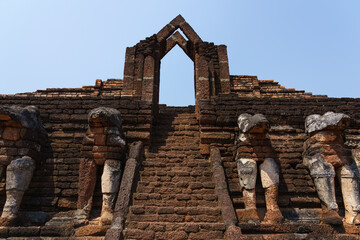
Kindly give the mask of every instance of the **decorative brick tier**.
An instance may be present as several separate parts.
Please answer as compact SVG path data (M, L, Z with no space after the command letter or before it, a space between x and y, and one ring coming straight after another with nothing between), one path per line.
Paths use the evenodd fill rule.
M106 81L102 81L101 79L97 79L94 86L84 86L81 88L48 88L45 90L38 90L34 92L19 93L12 95L0 95L1 96L12 96L33 97L59 97L74 98L94 96L125 96L121 92L123 88L123 79L109 79Z
M241 75L230 75L231 91L237 93L238 96L245 97L260 97L281 98L288 97L293 98L291 97L310 98L319 98L326 97L326 95L312 95L312 93L308 93L303 90L298 91L293 88L286 88L278 83L271 80L258 80L257 76Z

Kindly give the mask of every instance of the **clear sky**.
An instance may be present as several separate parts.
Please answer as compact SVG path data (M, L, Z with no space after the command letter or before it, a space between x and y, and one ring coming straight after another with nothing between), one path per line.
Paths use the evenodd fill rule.
M180 1L158 0L125 1L111 0L0 0L0 93L9 94L34 91L38 89L69 87L80 87L84 85L94 85L95 79L122 78L125 52L126 47L135 45L139 41L157 32L180 13L204 41L227 45L231 75L257 75L259 79L276 81L286 87L336 97L359 97L360 87L360 0L262 0L223 0L184 0ZM186 105L194 103L194 92L193 63L177 46L163 59L161 65L160 102L170 105Z

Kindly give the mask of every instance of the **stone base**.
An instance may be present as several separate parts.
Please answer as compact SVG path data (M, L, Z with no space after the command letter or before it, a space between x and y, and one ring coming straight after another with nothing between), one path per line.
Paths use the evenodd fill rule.
M287 221L281 224L267 224L263 223L259 224L239 224L242 234L236 234L234 239L251 239L249 240L262 239L317 239L321 238L326 239L359 239L360 233L360 226L357 226L345 224L338 226L333 226L325 224L301 223ZM63 214L52 218L45 226L11 227L0 227L0 239L10 238L11 239L21 239L44 240L48 239L55 240L63 240L67 239L80 240L86 239L95 240L105 239L105 235L110 226L98 226L98 219L89 220L89 225L83 226L75 229L71 223L70 217L65 214Z
M70 211L68 212L61 212L54 215L45 225L39 226L0 227L0 239L8 238L15 239L23 239L42 240L46 239L57 240L73 239L80 240L84 239L95 240L105 239L106 232L110 227L110 225L106 226L99 226L99 218L94 218L89 220L89 225L84 226L77 228L74 227L73 222L73 217L74 211ZM37 214L32 213L23 215L30 216L37 216L35 220L42 216L42 220L45 216Z
M338 234L335 236L320 235L302 234L284 233L282 234L265 234L261 235L257 234L253 234L247 235L242 238L242 240L265 240L263 239L270 240L290 240L288 239L296 240L317 239L339 240L357 240L360 238L359 237L355 235L343 234Z
M321 216L322 210L317 208L306 208L302 209L296 208L284 208L280 209L284 217L285 221L293 222L308 223L319 224L321 221ZM237 209L236 212L240 223L245 223L247 219L246 210L244 209ZM258 208L257 211L260 221L263 221L266 213L266 208Z
M76 229L74 235L75 237L88 236L105 236L106 232L110 227L110 225L106 226L101 226L89 225L85 225L87 226L83 226Z
M340 234L360 235L360 226L350 225L346 224L337 226L333 226L325 224L298 223L287 222L280 224L273 225L275 224L239 224L240 229L244 235L252 234L256 234L260 235L265 234L281 234L285 233L300 234L306 234L310 236L321 236L328 235L326 236L332 235L334 236Z
M13 222L15 223L8 225L13 227L20 226L24 227L24 226L28 227L29 226L43 226L50 218L49 214L44 212L38 211L29 211L27 212L19 212L19 217ZM0 212L0 216L1 214L3 212ZM0 226L1 228L1 224Z

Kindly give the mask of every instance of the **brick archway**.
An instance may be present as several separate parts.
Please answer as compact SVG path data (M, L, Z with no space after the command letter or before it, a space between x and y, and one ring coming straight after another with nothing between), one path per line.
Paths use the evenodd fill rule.
M123 95L141 96L142 100L151 102L157 107L159 99L160 69L161 59L177 44L194 63L194 69L195 103L196 107L199 99L208 99L212 96L222 93L230 93L230 79L227 53L227 49L225 45L214 45L214 43L203 41L181 15L179 15L157 33L141 41L134 46L126 48L126 53L124 71L124 86ZM188 40L186 40L178 30L182 31Z

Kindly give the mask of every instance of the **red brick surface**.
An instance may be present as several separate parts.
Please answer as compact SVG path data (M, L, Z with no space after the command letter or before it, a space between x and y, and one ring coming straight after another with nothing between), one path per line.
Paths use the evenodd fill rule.
M226 46L202 41L182 17L178 16L158 33L127 49L124 73L124 79L96 80L95 85L72 89L68 88L39 90L33 93L24 93L13 95L0 95L0 105L34 105L38 107L49 138L49 147L44 150L46 161L36 168L29 190L25 192L21 210L30 211L43 211L50 214L76 209L80 156L80 151L87 126L87 115L91 109L102 106L118 109L122 113L123 125L128 144L139 140L143 142L146 150L140 173L127 218L125 233L126 239L224 239L225 225L215 186L214 174L209 157L211 147L217 147L220 151L226 182L233 206L240 220L243 213L244 204L240 189L237 168L234 160L236 149L234 141L238 133L236 118L240 113L263 114L270 121L269 142L262 143L260 148L243 146L242 153L249 157L261 159L271 148L280 168L279 205L286 219L284 224L276 225L266 224L254 225L240 224L243 239L282 239L301 238L356 239L360 233L360 228L347 225L336 227L316 223L320 205L313 182L302 160L303 145L306 138L304 123L306 116L333 111L348 114L351 118L350 126L345 132L345 144L359 165L360 159L360 99L346 98L331 98L286 88L271 80L258 80L256 76L238 75L229 75L228 68ZM160 60L170 48L171 40L165 41L179 28L187 35L186 52L194 62L196 107L178 108L165 107L158 104ZM32 237L61 236L71 233L72 229L50 226L35 227L0 228L0 237ZM261 181L257 180L257 203L260 219L265 214L265 202ZM94 196L94 213L100 207L101 199L100 186L97 178ZM83 229L77 231L78 235L104 234L105 228ZM16 130L8 129L3 133L3 138L12 140L19 138ZM5 202L4 179L0 184L0 206ZM337 197L341 215L343 206L340 189L337 185ZM179 34L175 33L176 43L185 45ZM101 239L94 236L84 236L77 239ZM240 231L229 232L229 238ZM98 153L103 153L99 147Z

